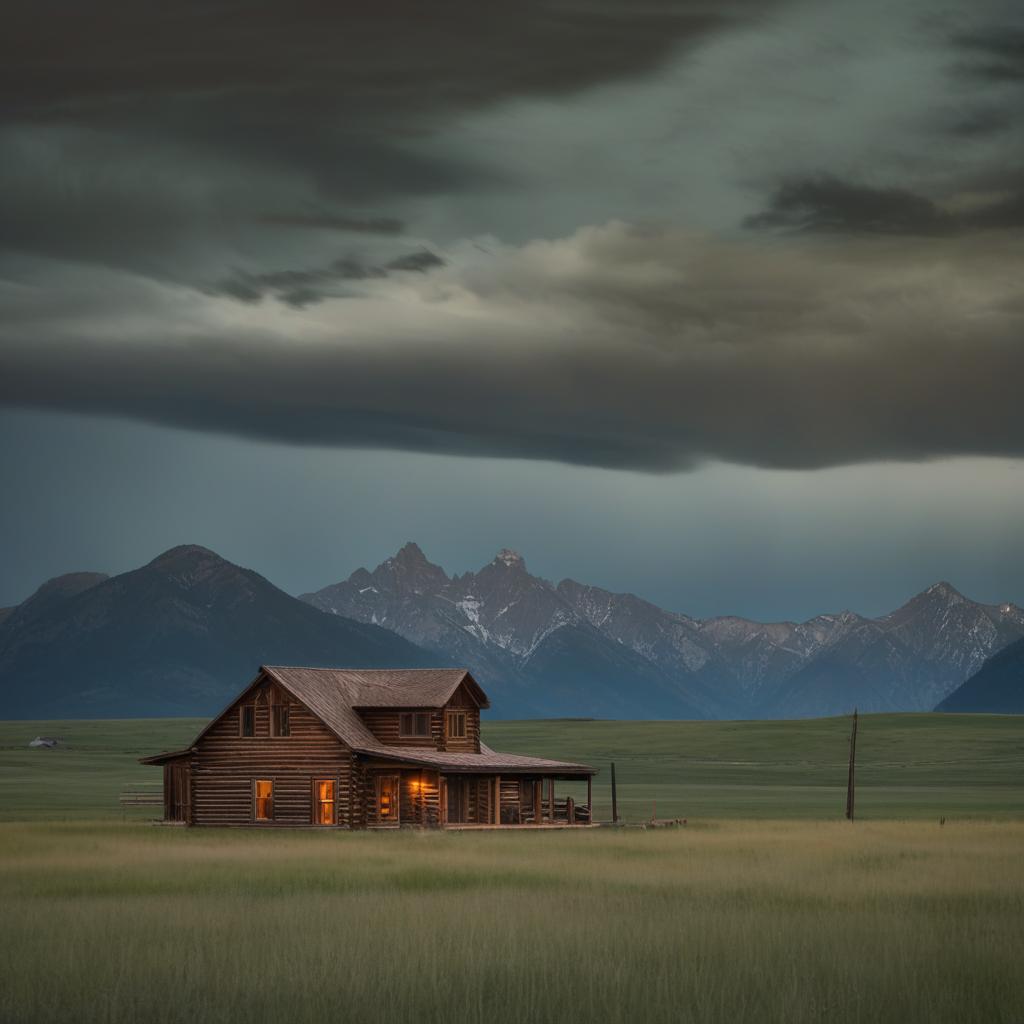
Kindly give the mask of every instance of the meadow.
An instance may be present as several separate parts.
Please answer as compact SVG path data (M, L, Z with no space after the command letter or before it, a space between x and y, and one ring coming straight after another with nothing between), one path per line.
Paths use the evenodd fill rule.
M1024 839L1022 721L1008 718L910 715L865 717L859 740L862 821L842 821L846 721L787 723L493 723L485 738L494 746L616 762L625 817L642 821L655 793L659 816L688 816L685 829L610 828L536 833L361 833L175 829L146 825L144 809L122 817L115 800L121 787L153 776L132 761L140 754L192 738L196 722L0 724L0 1021L6 1022L379 1022L938 1022L1020 1023L1024 1013ZM66 736L57 751L26 750L20 740L37 732Z

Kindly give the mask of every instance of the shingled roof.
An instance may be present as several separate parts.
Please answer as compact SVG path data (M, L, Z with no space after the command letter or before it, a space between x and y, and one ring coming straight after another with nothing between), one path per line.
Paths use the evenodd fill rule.
M262 665L258 679L265 676L277 682L306 706L353 751L395 761L458 773L497 772L511 774L592 775L596 770L586 765L494 751L482 743L480 753L448 752L427 748L388 746L375 737L358 714L358 708L439 708L444 706L461 684L465 683L470 693L482 707L490 706L486 696L467 669L422 669L398 670L333 669ZM144 759L144 763L157 764L184 755L188 751L176 751ZM218 714L196 739L193 747L218 719Z

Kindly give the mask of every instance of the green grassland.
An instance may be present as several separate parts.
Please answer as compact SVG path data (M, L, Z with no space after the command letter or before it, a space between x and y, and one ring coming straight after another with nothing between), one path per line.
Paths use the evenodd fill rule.
M483 739L497 749L582 761L601 769L594 783L597 818L611 818L609 763L616 762L620 815L633 822L651 818L656 803L657 817L684 817L695 820L731 818L831 819L841 815L845 805L849 719L835 718L788 722L623 722L566 720L486 723ZM862 716L858 737L858 815L869 819L957 818L1024 819L1024 716L902 714ZM164 749L176 749L191 741L205 722L189 718L112 721L0 722L0 820L90 819L120 816L117 799L122 788L160 784L161 769L139 765L136 758ZM56 750L27 749L27 742L38 734L64 738ZM585 789L563 784L564 790L582 796ZM145 818L145 810L128 813Z
M847 720L788 723L671 723L538 722L490 724L484 738L495 747L587 760L601 767L598 816L607 817L607 762L617 764L622 810L634 823L649 817L656 798L659 817L687 816L686 828L495 833L277 831L152 828L143 809L121 817L116 798L123 786L158 781L160 771L137 765L139 755L190 741L200 723L187 721L0 723L0 1022L18 1024L211 1021L265 1024L346 1021L368 1024L633 1022L1019 1024L1024 1015L1024 720L991 716L865 716L858 738L861 821L843 822ZM37 732L66 738L58 750L29 750L24 746Z

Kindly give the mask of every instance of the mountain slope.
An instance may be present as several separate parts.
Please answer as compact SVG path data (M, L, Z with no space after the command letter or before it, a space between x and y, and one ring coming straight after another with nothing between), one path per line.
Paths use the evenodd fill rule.
M946 582L935 584L890 614L874 620L849 611L816 616L804 622L761 623L730 616L701 620L663 609L631 594L615 593L567 579L556 586L529 574L519 554L505 550L479 572L449 578L442 568L429 562L417 545L410 543L371 572L361 568L347 580L302 597L317 607L366 622L381 623L418 643L447 653L453 663L467 663L500 695L499 708L509 713L602 715L626 702L632 717L675 715L682 717L798 717L843 713L856 706L865 711L928 710L953 690L991 654L1024 634L1024 610L1012 604L986 605L971 601Z
M446 652L451 662L466 665L480 677L499 715L554 715L624 717L706 717L718 710L698 689L593 626L552 584L529 573L521 556L505 549L478 572L452 577L430 562L412 541L371 572L360 568L347 580L301 597L318 608L365 622L382 624L423 646Z
M978 671L941 702L935 710L944 712L986 712L1006 714L1024 714L1024 638L1014 642L987 660Z
M48 584L0 623L0 682L6 714L11 717L98 717L213 713L250 678L261 663L390 667L438 664L437 659L386 629L324 614L281 591L255 572L240 568L199 546L174 548L140 569L82 586L84 579L57 589Z

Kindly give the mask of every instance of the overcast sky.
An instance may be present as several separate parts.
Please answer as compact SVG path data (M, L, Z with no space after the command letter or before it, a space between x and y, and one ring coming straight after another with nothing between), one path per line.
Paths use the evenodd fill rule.
M43 3L11 12L0 43L0 335L1 605L23 599L43 578L74 569L127 570L177 542L202 542L296 593L331 582L415 539L450 571L477 567L503 545L521 549L533 571L633 591L687 613L798 617L845 607L881 613L940 577L981 599L1024 601L1024 421L1020 409L1024 362L1024 21L1017 4L990 2L550 2L363 5L182 2L158 8L112 0Z

